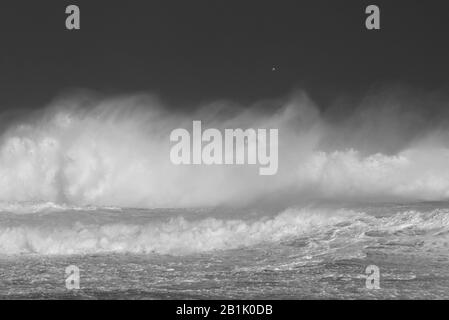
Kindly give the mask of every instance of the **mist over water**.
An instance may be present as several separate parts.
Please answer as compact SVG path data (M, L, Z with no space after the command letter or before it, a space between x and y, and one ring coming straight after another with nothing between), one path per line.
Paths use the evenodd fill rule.
M5 203L28 203L51 202L57 204L132 207L136 208L233 206L250 205L268 196L275 201L287 195L299 203L305 199L331 199L385 201L447 200L449 196L449 159L446 100L429 94L419 96L399 90L391 90L371 94L357 103L320 108L303 92L297 92L283 99L259 102L249 106L240 106L234 103L223 101L207 104L189 112L166 107L150 96L140 95L99 99L85 95L60 98L49 106L15 118L15 121L4 122L0 145L0 202ZM172 165L168 154L173 144L169 140L170 131L179 127L191 131L193 120L202 120L204 129L253 128L279 129L279 172L273 176L258 176L256 165Z

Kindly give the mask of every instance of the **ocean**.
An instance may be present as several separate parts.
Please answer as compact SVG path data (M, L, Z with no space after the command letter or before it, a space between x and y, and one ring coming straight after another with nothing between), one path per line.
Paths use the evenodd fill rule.
M311 204L278 210L214 208L190 209L137 209L110 207L78 207L58 205L52 203L2 204L0 216L0 299L445 299L449 298L449 202L423 202L410 204L340 204ZM68 289L66 269L69 265L79 269L79 289ZM378 288L367 286L367 266L376 266L379 272Z

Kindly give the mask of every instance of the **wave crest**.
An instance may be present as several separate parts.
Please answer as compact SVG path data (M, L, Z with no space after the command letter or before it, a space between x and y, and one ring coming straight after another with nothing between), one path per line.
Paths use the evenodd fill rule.
M98 222L100 215L96 217L96 222L83 222L80 215L75 223L47 223L54 218L50 215L44 215L41 220L25 223L10 223L9 227L2 224L0 228L0 253L5 254L33 253L44 254L78 254L118 252L141 253L181 254L238 248L263 243L275 242L291 237L310 234L347 220L358 215L354 212L342 210L336 214L324 211L311 214L304 210L289 209L273 218L263 218L255 221L227 220L212 218L191 221L180 216L165 222L155 221L138 224L122 222Z
M193 219L180 216L161 220L150 218L145 212L136 220L126 220L121 213L112 217L96 210L92 213L70 211L70 219L61 219L60 213L47 213L31 219L20 219L21 215L14 215L2 218L0 222L0 254L12 255L17 254L67 255L74 254L127 253L146 254L150 253L180 255L241 248L258 245L294 245L298 239L303 239L304 243L301 248L305 250L302 254L322 254L351 249L363 253L365 249L374 246L392 249L418 245L427 250L446 252L449 244L449 212L446 208L425 212L411 210L401 211L387 216L379 217L352 210L342 209L323 209L311 208L297 209L291 208L273 217L264 217L251 220L210 218Z
M76 99L63 100L44 110L39 110L28 118L24 117L7 126L0 140L0 201L4 203L29 202L50 202L75 206L103 206L153 208L167 207L175 208L249 205L261 200L284 203L289 196L296 205L304 199L325 199L329 198L362 200L449 200L449 133L444 126L437 131L427 126L414 126L413 119L420 119L420 114L399 118L406 111L388 106L376 105L367 111L363 106L341 123L319 110L305 94L300 93L285 101L272 103L282 105L273 112L261 112L260 104L242 108L234 107L228 103L215 103L187 114L162 107L152 99L137 96L102 100ZM193 120L201 119L205 128L279 128L279 170L275 176L258 176L258 167L249 165L174 166L169 159L171 145L169 138L171 130L178 128L191 128ZM378 132L376 125L382 128L382 132Z

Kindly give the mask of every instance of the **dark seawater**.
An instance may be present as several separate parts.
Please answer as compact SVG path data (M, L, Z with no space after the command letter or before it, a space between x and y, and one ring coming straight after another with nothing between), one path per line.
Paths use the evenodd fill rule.
M314 206L288 209L277 213L231 210L146 210L107 208L77 208L61 207L50 204L6 207L0 215L0 299L7 299L291 299L449 299L449 206L444 203L421 203L412 205L384 204L380 205ZM80 269L80 290L67 290L65 268L74 264ZM380 271L380 289L367 289L365 269L369 265L377 265Z

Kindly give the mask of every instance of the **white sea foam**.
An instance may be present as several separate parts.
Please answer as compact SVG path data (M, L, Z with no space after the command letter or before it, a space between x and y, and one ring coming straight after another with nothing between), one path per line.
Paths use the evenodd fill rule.
M38 219L27 221L11 219L2 220L0 224L0 254L28 254L33 253L46 255L108 253L151 253L179 255L217 250L233 249L256 245L278 243L300 238L306 239L312 248L321 247L327 251L338 246L346 247L359 243L372 245L379 235L382 244L395 243L406 244L429 240L433 251L441 247L446 249L449 242L449 212L445 210L436 210L428 212L410 211L399 212L382 218L376 218L361 212L349 210L311 209L295 209L291 208L271 218L266 217L249 220L206 218L194 220L180 216L163 221L149 220L140 223L122 220L120 214L115 220L105 219L99 214L92 221L81 215L71 220L55 220L53 215L43 215Z
M298 180L304 186L312 186L325 197L336 198L355 198L359 199L374 197L381 199L436 200L444 200L449 198L449 148L434 148L422 147L404 150L390 156L379 153L364 157L354 150L330 152L315 152L298 168Z
M257 105L236 111L225 103L216 103L189 114L167 110L151 99L139 97L131 97L92 101L90 107L82 107L78 98L59 101L45 110L40 110L7 125L0 140L0 201L7 206L17 203L50 203L75 207L100 206L155 208L160 207L197 207L247 204L269 196L273 199L288 194L298 202L302 197L352 199L449 200L449 154L447 129L441 127L437 132L428 126L415 127L421 134L418 139L407 131L415 124L408 117L392 126L386 125L401 116L389 114L375 117L382 109L363 122L347 121L339 125L321 113L305 95L298 95L287 101L273 113L260 112ZM190 125L192 119L202 119L205 128L279 128L279 172L274 176L260 177L255 166L175 166L169 161L170 147L169 135L172 129ZM376 133L365 123L378 123L385 136ZM391 133L391 127L403 128ZM353 128L349 137L346 128Z
M117 252L148 253L162 253L181 254L223 249L231 249L260 243L278 241L286 238L310 233L346 220L356 214L350 211L344 211L331 215L326 211L309 214L305 211L290 209L270 219L264 218L255 221L231 220L208 218L195 221L191 221L181 216L162 222L153 221L139 224L118 221L114 222L101 222L101 216L93 223L89 221L83 222L82 217L76 222L67 222L54 223L53 216L43 216L40 220L27 224L9 221L7 226L3 222L0 228L0 253L5 254L30 253L49 254L75 254Z

